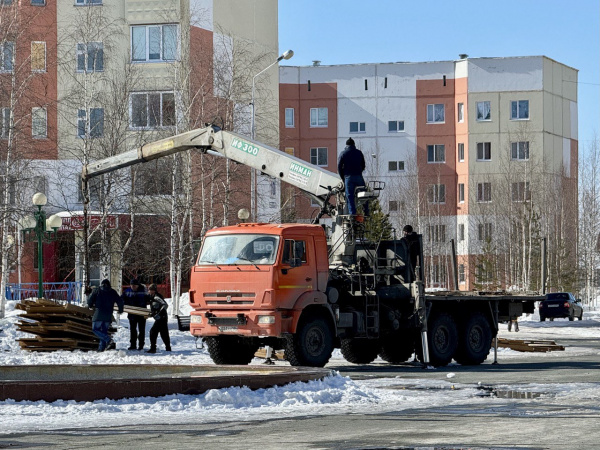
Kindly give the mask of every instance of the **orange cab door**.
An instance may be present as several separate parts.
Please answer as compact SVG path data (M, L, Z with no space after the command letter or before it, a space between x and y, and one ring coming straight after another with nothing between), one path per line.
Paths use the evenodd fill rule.
M283 250L279 270L278 279L279 283L277 297L282 300L280 306L284 308L291 308L295 302L303 293L317 289L317 275L313 240L312 237L302 236L286 236L283 246Z

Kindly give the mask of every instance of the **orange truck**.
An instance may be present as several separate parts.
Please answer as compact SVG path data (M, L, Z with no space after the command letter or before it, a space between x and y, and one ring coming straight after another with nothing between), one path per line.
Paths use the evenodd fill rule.
M191 334L205 339L211 358L218 364L249 364L258 348L284 349L286 358L292 365L323 366L329 361L334 348L339 348L347 361L359 364L371 363L377 356L392 364L403 363L415 353L424 364L443 366L454 360L461 364L481 364L488 356L499 324L534 311L534 303L544 298L536 293L517 294L447 291L425 294L422 239L419 235L418 267L411 267L406 244L399 239L369 241L360 218L343 213L346 202L343 185L337 175L280 151L235 133L208 126L149 144L137 149L88 164L83 168L82 181L86 183L95 176L181 151L194 149L232 159L299 188L322 207L313 224L279 224L247 223L212 229L206 233L197 260L191 271L190 303L193 308L190 319ZM368 187L355 194L358 204L377 197L384 184L371 181Z

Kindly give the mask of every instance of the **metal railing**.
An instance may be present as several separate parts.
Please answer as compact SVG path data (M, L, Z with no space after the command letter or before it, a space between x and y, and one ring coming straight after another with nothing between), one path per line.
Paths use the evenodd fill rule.
M82 284L81 280L74 282L43 282L44 297L48 299L61 301L68 303L80 304L82 300L81 298ZM23 283L19 284L8 284L6 287L6 298L9 300L21 300L29 298L37 298L38 294L38 283Z

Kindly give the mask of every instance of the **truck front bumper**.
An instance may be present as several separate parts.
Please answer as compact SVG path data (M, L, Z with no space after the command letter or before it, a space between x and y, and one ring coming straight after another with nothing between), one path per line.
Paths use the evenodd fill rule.
M283 333L287 332L291 324L292 314L285 314L280 311L269 311L262 310L258 311L247 311L243 312L231 311L192 311L190 319L190 330L192 335L202 337L224 335L233 335L249 337L281 337Z

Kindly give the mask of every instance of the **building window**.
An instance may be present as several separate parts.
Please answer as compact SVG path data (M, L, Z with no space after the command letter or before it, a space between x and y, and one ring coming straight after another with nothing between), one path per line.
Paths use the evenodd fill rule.
M5 72L12 72L14 65L14 58L15 42L6 42L0 44L0 71Z
M529 100L520 100L518 101L511 101L511 120L525 120L529 119Z
M492 223L484 223L478 225L478 237L479 241L491 241L492 237Z
M327 148L310 148L310 160L311 164L324 167L328 165L328 155Z
M431 281L432 283L441 284L445 283L447 281L446 266L443 264L434 264L430 266Z
M89 121L85 109L78 109L77 136L81 138L87 138L85 137L95 138L103 136L104 118L104 112L103 108L90 108Z
M458 241L460 242L465 240L465 228L464 224L459 224L458 227Z
M270 183L270 195L271 197L275 197L277 192L277 183L275 180L271 180Z
M173 61L177 59L178 55L178 26L173 23L168 25L158 25L136 26L131 26L131 58L133 62L152 62Z
M457 106L457 119L459 123L465 122L464 121L464 103L458 103Z
M476 105L477 114L476 119L478 121L490 121L491 119L491 112L490 101L485 101L481 102L477 102Z
M427 163L445 163L445 145L427 145Z
M349 132L352 133L365 133L366 131L366 126L365 122L350 122L349 125Z
M405 165L404 161L389 161L388 164L388 170L391 171L404 171L405 169Z
M295 112L294 108L285 108L285 127L288 128L294 128L295 126L295 117L294 112Z
M427 104L427 123L441 123L445 122L445 115L444 104Z
M485 183L478 183L477 186L477 201L480 202L491 202L491 183L487 182L483 182Z
M516 160L529 160L529 141L523 141L519 142L511 142L511 159Z
M445 203L445 184L441 184L437 185L428 185L428 199L429 203Z
M76 5L100 5L102 4L102 0L76 0Z
M42 193L46 196L48 194L47 189L47 180L45 176L35 176L32 181L33 181L33 186L35 194L36 193Z
M514 202L522 202L531 200L530 182L516 182L511 184L512 200Z
M174 126L176 122L176 118L175 97L173 92L151 92L149 93L141 93L131 94L130 106L131 128L146 128L150 129L157 128Z
M32 136L35 138L47 138L47 113L45 108L32 108Z
M390 200L388 204L388 210L391 212L398 211L398 201L392 200Z
M0 108L2 125L1 130L1 138L8 138L10 128L10 124L11 112L10 108Z
M446 225L435 225L433 226L428 226L428 238L430 242L446 242Z
M463 264L459 264L458 267L458 275L459 283L464 284L465 284L466 280L465 275L465 265Z
M458 186L458 202L460 203L464 203L464 191L465 193L464 186L465 186L464 183L459 183Z
M458 156L458 162L464 162L464 143L458 143L458 148L457 152Z
M491 143L489 142L480 142L478 143L477 144L477 161L490 161L491 159Z
M310 108L310 127L328 127L328 108Z
M31 42L31 70L34 72L46 72L46 43L34 41L35 42Z
M14 176L10 176L9 174L8 179L8 200L10 205L14 205L16 204L17 196L17 178ZM79 176L79 180L81 180L80 178Z
M405 128L404 127L404 121L388 121L388 131L391 132L404 132Z
M77 72L99 72L103 71L103 42L92 42L88 43L77 43Z
M45 0L31 0L31 5L36 6L45 6Z

